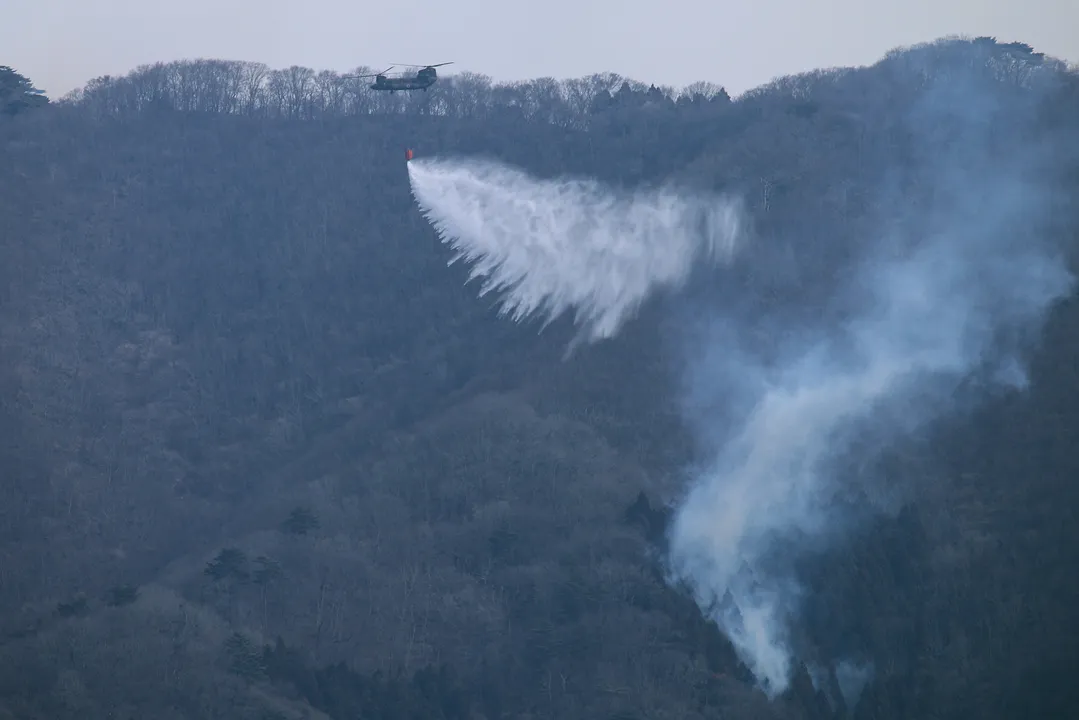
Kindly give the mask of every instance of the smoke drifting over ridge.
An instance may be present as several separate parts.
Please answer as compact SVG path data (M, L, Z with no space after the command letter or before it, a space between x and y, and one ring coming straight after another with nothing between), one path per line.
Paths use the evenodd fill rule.
M1041 224L1051 210L1053 156L1031 139L1033 92L1007 92L968 66L925 91L898 121L910 144L879 155L901 170L881 169L879 229L830 295L843 320L800 328L779 359L757 356L747 339L755 329L753 319L708 306L706 340L687 348L686 416L709 449L678 508L670 534L670 580L683 580L694 590L699 607L719 624L769 695L786 690L797 653L789 635L804 591L794 566L801 552L840 539L851 521L848 456L911 436L956 405L951 391L970 373L987 369L993 382L1021 388L1026 381L1015 340L1039 329L1052 303L1072 291L1074 280ZM678 286L700 254L729 259L741 243L739 204L722 198L683 197L673 191L622 198L592 182L537 180L517 171L486 163L444 161L410 167L414 195L430 221L463 258L474 262L472 276L487 276L485 289L506 289L503 309L517 320L538 311L551 318L573 307L587 341L612 337L654 288ZM881 478L865 474L853 478L866 503L890 491ZM695 411L719 403L726 405L722 420ZM914 186L919 200L891 189ZM860 673L842 660L847 675Z
M1021 328L1040 319L1052 301L1069 290L1071 279L1051 257L1019 246L993 248L1010 259L1004 274L1000 255L945 234L901 261L879 259L866 262L860 272L876 279L869 307L843 327L838 340L827 338L808 344L800 355L775 368L748 361L715 369L727 376L710 380L713 387L734 386L747 377L760 378L751 409L722 444L681 503L671 536L671 568L674 576L689 581L700 605L714 615L767 692L778 693L787 688L792 652L785 637L789 619L796 614L800 588L790 567L800 544L836 534L845 525L838 499L844 456L863 435L880 444L912 433L948 407L947 391L983 361L997 331ZM1026 379L1014 363L1006 363L997 381L1019 385ZM999 316L986 309L1002 300ZM723 441L724 432L716 429L716 441Z

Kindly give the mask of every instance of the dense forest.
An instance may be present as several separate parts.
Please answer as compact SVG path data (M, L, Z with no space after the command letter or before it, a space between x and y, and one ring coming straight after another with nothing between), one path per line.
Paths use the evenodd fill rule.
M782 271L745 273L737 301L789 319L813 312L881 209L871 192L897 155L906 165L896 192L919 203L934 154L977 121L1002 158L1036 137L1061 161L1051 228L1079 250L1079 73L1021 43L951 38L890 53L871 67L823 70L780 79L735 98L709 82L675 91L609 75L501 85L469 72L442 78L429 92L382 94L337 73L210 60L165 63L94 80L68 97L49 100L15 69L0 66L0 719L273 718L391 719L918 718L1079 718L1079 525L1079 343L1079 297L1059 303L1027 355L1032 383L1022 392L999 392L965 415L939 423L917 462L924 490L819 560L801 630L806 650L789 690L770 700L687 590L668 581L662 564L672 501L681 493L697 444L678 406L679 379L671 348L685 298L658 296L616 337L564 356L572 321L513 324L477 292L413 203L401 151L495 157L539 176L586 175L621 188L673 181L745 196L761 255L785 258ZM957 78L990 90L997 103L1032 108L1021 125L994 126L993 109L975 108L928 148L910 147L903 120L920 98L952 88ZM853 649L874 668L863 688L836 660ZM687 291L699 305L723 295L700 276Z

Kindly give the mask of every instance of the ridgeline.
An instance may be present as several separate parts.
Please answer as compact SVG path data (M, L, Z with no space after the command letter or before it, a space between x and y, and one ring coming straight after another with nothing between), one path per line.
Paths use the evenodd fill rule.
M792 319L826 295L844 260L880 220L875 188L902 164L898 189L918 203L930 148L910 146L902 121L916 100L962 77L992 88L999 104L1039 99L1019 138L1006 127L988 134L1003 156L1033 135L1073 155L1079 146L1079 75L1026 45L956 38L894 51L873 66L787 76L735 99L708 82L675 91L608 75L501 85L469 72L443 78L426 93L377 93L335 73L212 60L166 63L95 81L51 103L14 69L0 74L0 718L184 718L649 719L1079 718L1079 576L1079 490L1079 304L1063 302L1031 356L1032 386L942 425L919 461L932 487L816 566L799 642L825 666L854 649L875 668L856 705L845 707L841 676L798 671L790 691L771 703L689 595L665 583L661 563L668 502L678 495L696 447L680 416L669 348L670 298L651 301L619 337L562 360L570 323L513 325L477 294L412 203L401 152L494 156L541 176L584 174L622 188L671 181L741 193L752 213L759 257L784 257L784 274L747 274L737 302ZM1079 249L1079 162L1069 163L1053 227Z

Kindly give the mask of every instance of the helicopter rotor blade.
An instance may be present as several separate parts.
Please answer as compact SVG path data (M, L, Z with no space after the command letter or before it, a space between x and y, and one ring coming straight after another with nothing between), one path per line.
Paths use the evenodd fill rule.
M398 63L394 65L394 67L399 66L403 67L418 68L434 68L443 66L453 64L452 60L451 62L446 62L433 65L426 65L408 64Z
M395 66L391 65L387 69L377 73L368 74L360 75L345 75L341 77L348 79L360 79L380 76L381 75L385 75L388 71L393 69Z

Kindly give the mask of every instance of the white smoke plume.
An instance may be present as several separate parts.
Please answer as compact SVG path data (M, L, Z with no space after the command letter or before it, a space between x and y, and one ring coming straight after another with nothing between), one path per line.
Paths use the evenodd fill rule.
M676 514L670 536L670 575L692 587L701 608L719 623L768 695L788 689L797 649L789 632L805 590L795 569L796 559L841 537L855 520L850 501L860 499L859 513L886 505L903 491L902 478L887 480L852 464L926 428L931 421L960 406L954 391L975 372L985 383L1021 388L1028 382L1018 350L1038 333L1052 305L1074 289L1074 279L1049 227L1056 199L1053 181L1066 153L1034 130L1038 93L1007 90L968 69L927 90L898 120L912 141L892 165L881 164L880 175L887 180L900 171L921 183L905 195L894 190L901 183L883 182L877 190L883 215L878 236L862 238L863 252L830 295L843 321L821 320L818 327L776 327L791 336L779 359L754 353L749 344L758 318L730 317L711 307L709 337L689 349L686 411L713 453L695 477ZM698 409L722 404L724 418L711 417Z
M572 308L584 342L613 337L654 291L680 287L696 264L726 262L735 254L742 235L742 210L736 199L689 194L670 188L621 193L588 179L538 179L511 167L489 161L418 159L409 162L410 181L416 202L443 239L458 252L450 262L463 259L471 262L471 278L485 277L482 293L505 291L500 309L516 321L539 315L549 323Z
M684 498L672 529L670 561L674 576L689 581L700 605L713 615L768 694L779 694L789 686L792 651L786 636L788 621L796 612L800 589L787 558L777 557L841 531L844 521L837 501L845 489L840 481L843 456L859 442L893 440L924 425L949 403L948 391L984 360L999 332L1036 322L1052 302L1070 289L1071 279L1060 261L1024 238L1005 245L993 237L959 234L944 234L901 259L871 258L860 271L869 292L862 309L838 331L807 343L802 350L773 367L751 361L747 353L730 353L736 360L713 366L713 386L739 386L754 396L746 413ZM1022 383L1025 378L1014 364L1004 363L1010 374L996 376L1000 382ZM746 388L746 378L756 378L756 388ZM738 342L725 332L724 343Z

